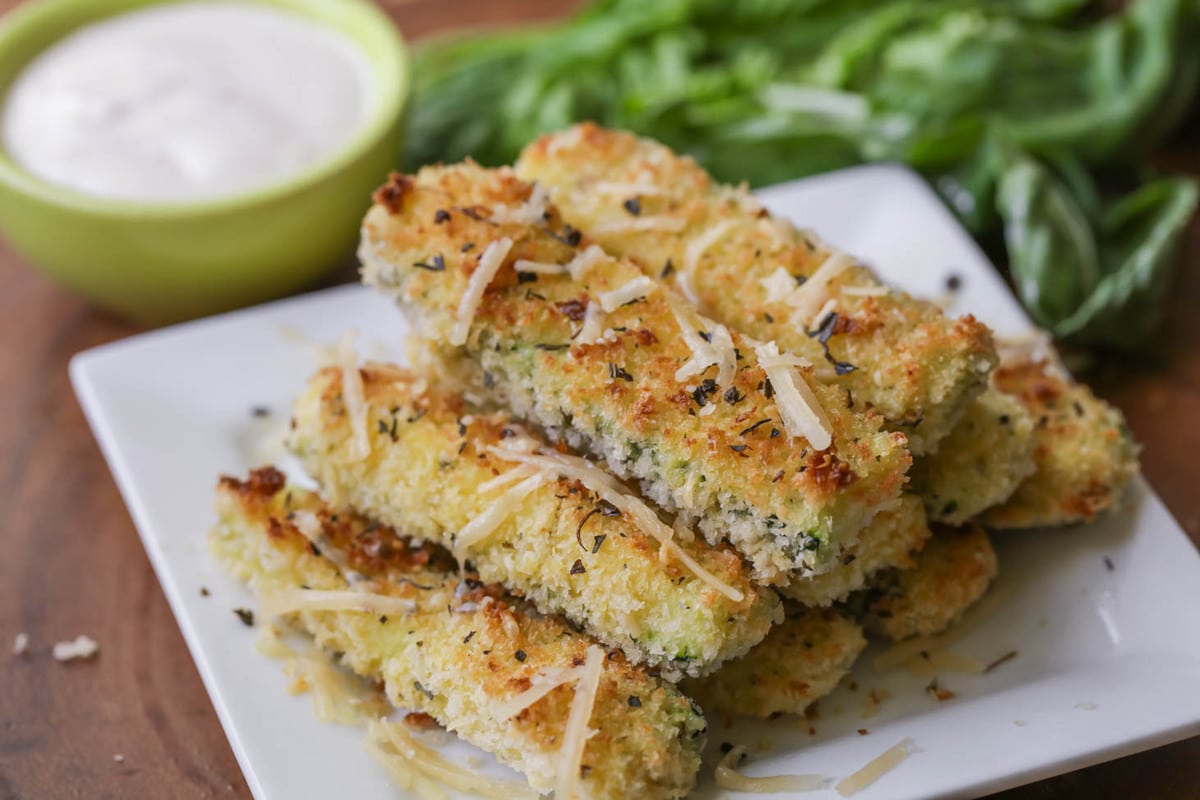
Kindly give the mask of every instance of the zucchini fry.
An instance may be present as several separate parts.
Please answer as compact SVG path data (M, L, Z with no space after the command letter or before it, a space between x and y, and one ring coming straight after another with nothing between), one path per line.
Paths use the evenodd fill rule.
M934 534L915 558L916 566L905 570L886 570L876 575L868 588L851 596L847 603L869 631L897 641L915 636L931 636L948 628L984 595L997 573L998 563L986 531L976 523L961 528L935 527Z
M646 496L697 527L711 543L728 539L752 564L756 580L778 583L797 573L818 573L832 566L835 557L880 510L891 505L900 492L910 460L901 434L882 431L882 418L840 389L815 380L813 366L702 318L678 296L646 278L634 264L609 257L565 223L536 187L517 179L509 169L489 170L469 164L423 169L415 178L396 175L379 192L364 222L361 252L364 281L397 300L423 335L473 367L476 390L546 429L552 436L603 459L617 476L639 481Z
M937 306L883 286L869 269L765 210L746 190L717 184L695 162L654 141L585 123L541 138L527 147L515 166L519 176L547 187L564 218L613 254L628 258L657 280L675 283L719 322L825 366L818 374L825 380L848 389L856 401L874 406L886 419L890 429L905 432L914 455L933 451L975 395L982 391L996 355L989 330L970 316L950 320Z
M461 394L441 389L395 366L369 365L359 371L368 447L366 453L355 452L355 429L346 407L342 370L330 367L317 373L295 404L290 447L334 502L417 537L444 545L472 564L483 580L516 590L545 614L561 613L606 644L623 649L632 661L659 666L671 678L708 671L721 661L743 654L783 615L775 592L751 583L749 570L729 546L711 546L699 539L664 548L628 514L578 478L537 472L503 458L503 447L531 439L505 412L484 413L468 407ZM715 579L707 582L682 561L684 557Z
M1137 447L1120 411L1094 395L1087 386L1075 382L1052 361L1023 360L998 368L992 377L995 387L1019 401L1033 420L1033 471L1003 503L986 511L980 519L991 528L1021 528L1064 525L1089 521L1116 504L1131 479L1138 473Z
M779 713L800 714L816 700L832 691L847 674L866 645L861 627L851 618L833 609L815 609L789 606L788 619L770 632L765 640L743 657L726 665L715 674L699 679L688 679L681 686L710 714L716 712L765 718Z
M897 507L880 513L862 532L856 545L844 553L837 565L826 573L796 580L780 588L781 594L806 606L820 608L845 599L851 593L864 587L875 573L890 569L904 570L915 567L914 554L922 548L931 534L920 499L906 493Z
M567 764L586 798L683 797L695 783L706 724L697 707L673 686L634 667L616 650L595 660L596 644L555 618L539 616L495 587L460 578L449 555L433 545L417 547L385 527L325 505L313 494L285 487L284 475L270 468L253 472L245 482L223 477L217 493L218 523L209 540L215 554L231 573L249 583L261 597L260 617L272 609L281 612L356 673L381 682L395 706L429 714L446 727L525 774L532 787L545 791L555 785L564 740L571 739L568 716L585 679L565 681L525 707L513 698L595 662L600 670L594 704L585 724L597 732L584 740L581 766ZM314 538L325 544L318 556Z
M990 387L971 403L963 417L948 436L941 442L938 451L915 460L911 475L911 490L922 497L930 520L950 525L960 525L1008 499L1022 482L1033 474L1036 468L1033 456L1035 432L1033 419L1018 399Z

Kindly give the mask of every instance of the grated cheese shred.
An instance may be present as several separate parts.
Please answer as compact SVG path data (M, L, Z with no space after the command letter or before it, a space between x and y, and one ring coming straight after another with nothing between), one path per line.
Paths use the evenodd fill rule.
M79 635L73 640L57 642L53 645L52 652L53 658L57 661L64 662L74 660L85 660L96 656L99 651L99 644L89 636Z
M647 295L655 289L657 284L647 276L641 275L610 291L598 293L597 299L602 310L610 313L625 304Z
M835 298L829 298L813 317L809 325L809 330L815 331L820 329L828 315L832 314L836 308L837 302Z
M870 297L884 296L888 294L890 290L886 285L864 285L862 286L846 286L841 288L841 293L847 296Z
M533 225L544 221L547 209L548 193L542 185L535 182L528 198L525 202L517 206L498 204L493 206L490 221L498 223L516 223L528 225Z
M353 611L377 614L406 614L416 610L417 604L414 600L363 591L339 590L288 589L264 595L260 601L259 614L269 618L304 611Z
M853 260L846 252L834 251L804 283L792 290L786 302L795 309L796 318L803 320L811 319L819 308L825 303L829 296L829 282L853 265Z
M500 525L513 514L520 503L529 495L547 482L547 474L539 470L509 488L481 513L472 519L458 531L453 548L457 557L465 558L467 549L484 541L497 531Z
M715 770L715 782L719 787L733 791L757 793L807 792L823 790L829 786L831 780L822 775L810 774L751 777L738 772L736 767L747 751L744 745L734 747L720 759Z
M682 339L691 351L692 357L675 372L675 380L682 382L693 376L703 373L709 366L718 365L717 383L722 386L731 386L736 368L736 351L728 329L702 317L678 301L675 297L668 295L668 305L680 329ZM702 330L710 335L708 341L701 334Z
M700 260L706 251L712 247L734 225L734 221L728 219L712 225L688 244L685 250L683 262L683 271L690 275L694 274Z
M570 800L583 796L581 783L582 761L586 742L596 731L588 726L594 707L604 664L604 650L597 645L589 645L585 662L582 667L563 734L563 741L558 758L554 794L555 800Z
M447 798L446 788L494 800L538 800L539 794L527 786L513 781L491 778L459 766L449 761L436 751L420 742L405 729L403 723L393 723L380 720L370 720L367 726L367 749L372 756L388 773L401 789L413 792L425 800Z
M348 330L343 335L339 344L338 352L342 381L342 394L351 430L351 456L360 460L366 459L370 452L370 447L367 426L368 410L365 403L365 392L354 343L356 336L356 330Z
M603 313L598 303L589 302L586 308L583 324L575 340L578 344L591 344L603 337Z
M755 349L759 363L770 381L774 392L776 404L786 431L792 437L804 437L816 450L824 450L832 444L832 425L825 411L803 377L794 368L805 364L802 360L780 354L775 342L756 344Z
M834 788L844 797L850 796L868 787L898 766L917 750L910 739L904 739L869 762L862 768L838 782Z
M644 532L662 543L660 555L675 557L704 582L735 602L744 600L744 593L722 581L699 564L673 541L674 530L661 521L653 510L637 497L626 492L612 476L582 458L556 452L535 453L536 445L530 440L515 445L516 440L508 440L502 444L489 447L488 452L501 459L535 466L545 473L555 474L578 481L622 512ZM695 536L689 533L689 541Z
M576 255L566 266L567 271L575 281L580 281L592 267L609 258L602 248L593 244Z
M793 291L797 288L795 278L782 267L777 267L775 271L765 278L760 279L759 283L767 294L767 302L782 303L786 301Z
M532 678L530 687L496 706L492 711L497 720L504 721L510 719L536 703L558 687L577 681L582 675L581 668L559 668L544 669Z
M468 283L455 314L455 320L449 336L450 345L460 346L466 343L471 325L481 303L486 290L503 264L513 244L511 239L505 237L490 243L481 255L476 268L469 278Z

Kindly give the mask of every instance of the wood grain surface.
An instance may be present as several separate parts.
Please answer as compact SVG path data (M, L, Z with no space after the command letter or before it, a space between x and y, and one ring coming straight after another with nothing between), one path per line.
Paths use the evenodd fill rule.
M5 246L0 249L0 555L0 800L76 798L249 798L249 793L125 509L67 382L67 362L77 351L139 332L137 327L89 307L27 266ZM1125 412L1144 449L1145 474L1195 541L1200 541L1200 493L1196 486L1200 431L1200 225L1193 223L1176 283L1166 332L1147 358L1102 363L1088 378ZM1005 800L1168 798L1200 800L1200 738L1193 739L996 795ZM384 5L411 38L453 27L538 19L561 11L565 4L551 0L385 0ZM1163 166L1200 175L1200 126L1194 118L1187 132L1158 157ZM52 643L87 632L101 643L101 654L93 661L59 664L50 657ZM21 657L9 653L16 633L27 632L31 649ZM0 10L18 4L0 0Z

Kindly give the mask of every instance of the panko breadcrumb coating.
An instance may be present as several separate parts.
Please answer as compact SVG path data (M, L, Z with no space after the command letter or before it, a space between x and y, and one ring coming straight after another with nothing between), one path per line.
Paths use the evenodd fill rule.
M423 169L414 177L396 176L380 190L364 222L360 253L365 281L399 302L421 334L477 366L475 389L579 449L604 459L617 476L638 480L647 498L695 523L710 542L729 541L752 563L757 580L783 583L795 573L818 573L830 567L843 546L899 495L910 459L901 434L884 432L882 418L839 388L816 381L812 367L701 318L683 300L646 278L634 264L607 256L565 222L537 188L504 169L490 170L470 164Z
M623 649L632 660L656 665L671 677L702 674L724 660L741 655L762 638L783 613L774 591L751 583L749 570L729 546L712 547L699 538L678 545L708 572L743 596L739 601L728 598L674 557L660 555L660 542L579 480L549 474L537 487L519 499L488 536L464 547L458 557L469 560L483 580L513 588L545 613L561 613L605 643ZM353 427L344 399L342 370L330 368L317 372L295 404L290 446L329 498L373 519L403 529L406 534L457 549L459 531L497 506L522 479L482 490L522 466L497 456L494 447L532 438L504 412L485 413L469 407L461 395L397 367L372 363L361 369L368 452L356 453Z
M284 476L271 468L253 472L245 482L223 477L216 493L219 522L209 537L212 549L224 566L264 598L283 591L302 593L350 589L345 573L353 570L361 579L353 588L367 591L366 609L379 595L416 605L412 611L381 614L366 610L303 610L286 616L355 673L382 683L390 700L398 707L428 714L441 724L526 775L531 786L542 791L552 788L574 688L566 683L506 720L495 710L547 673L580 666L593 642L555 617L540 617L496 587L461 578L450 556L432 544L418 548L386 527L326 506L313 494L285 486ZM597 732L585 742L580 782L585 796L599 798L676 798L685 796L695 784L706 725L699 709L672 685L631 665L618 650L604 656L600 682L589 724ZM310 542L316 534L344 564L339 567ZM298 519L315 519L319 531L300 532Z
M999 367L992 376L995 387L1021 402L1033 421L1033 472L1004 503L986 511L980 519L991 528L1021 528L1062 525L1089 521L1116 504L1131 479L1138 473L1137 448L1119 410L1095 396L1087 386L1073 381L1055 362L1028 359Z
M826 282L819 270L839 254L812 234L799 231L785 220L773 216L744 189L717 184L695 161L651 140L585 123L538 139L525 149L515 167L519 175L548 187L565 220L613 254L629 258L654 279L677 285L717 321L824 366L818 376L850 391L857 402L871 405L886 417L890 429L904 431L914 454L932 451L983 386L997 356L988 329L973 318L949 319L936 305L884 287L867 267L855 263ZM827 298L836 317L818 318Z
M939 446L938 450L915 461L911 474L910 490L921 496L930 520L951 525L960 525L1008 499L1022 482L1034 473L1034 420L1018 400L990 387L971 403L961 420Z
M780 588L780 594L810 607L824 607L845 599L851 593L863 587L872 575L884 569L909 569L915 566L914 554L921 549L931 534L920 497L905 494L897 508L880 513L862 532L854 547L845 552L836 566L827 572L820 575L798 579Z
M809 609L801 607L789 607L788 618L769 633L766 639L742 658L725 665L721 670L706 678L685 680L681 686L710 714L743 715L765 718L778 713L800 714L816 700L832 691L849 672L853 664L866 645L861 626L848 616L834 609Z
M934 534L915 558L916 566L907 570L888 570L876 575L868 588L852 596L846 605L856 610L867 630L897 641L915 636L930 636L945 630L983 596L997 573L998 563L986 531L976 523L960 528L934 526Z

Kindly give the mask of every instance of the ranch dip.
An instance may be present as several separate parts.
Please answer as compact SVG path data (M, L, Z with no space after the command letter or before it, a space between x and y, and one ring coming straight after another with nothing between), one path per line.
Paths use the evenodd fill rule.
M2 118L3 145L16 164L47 181L90 195L123 200L169 203L209 200L249 192L284 180L330 159L362 130L375 108L374 80L367 57L348 37L294 13L262 4L182 2L153 6L85 26L49 47L20 72L5 101Z

